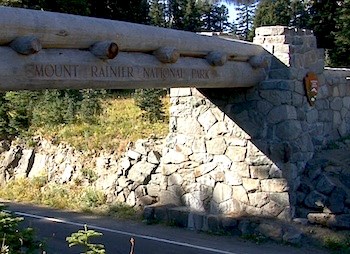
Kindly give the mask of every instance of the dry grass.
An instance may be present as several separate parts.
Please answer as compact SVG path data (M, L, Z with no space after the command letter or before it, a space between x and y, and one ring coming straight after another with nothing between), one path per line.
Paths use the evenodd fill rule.
M124 204L115 203L111 204L106 204L106 197L103 192L92 187L79 186L72 184L65 184L47 183L44 176L31 179L25 178L10 181L5 185L0 188L0 198L8 200L44 205L55 208L68 210L88 212L111 216L120 219L140 219L140 215L137 210Z
M96 123L92 124L81 123L58 126L53 128L43 128L39 130L35 130L36 133L57 142L65 142L81 150L107 150L122 151L130 141L135 141L138 139L151 137L161 138L166 136L168 132L168 115L169 99L164 97L165 113L166 111L165 120L152 123L149 120L142 118L142 112L134 103L133 98L108 98L103 103L103 112Z

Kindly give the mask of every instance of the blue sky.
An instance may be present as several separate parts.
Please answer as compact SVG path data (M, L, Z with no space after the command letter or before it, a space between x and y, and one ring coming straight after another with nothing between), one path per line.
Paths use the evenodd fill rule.
M226 3L227 2L222 1L221 4L223 4L228 8L229 12L229 21L232 22L236 19L235 14L235 7L236 9L235 5Z

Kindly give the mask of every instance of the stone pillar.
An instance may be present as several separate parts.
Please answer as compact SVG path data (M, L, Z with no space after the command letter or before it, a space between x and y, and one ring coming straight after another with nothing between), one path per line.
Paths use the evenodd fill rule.
M257 28L254 42L261 45L271 53L271 59L268 78L251 88L219 89L171 89L170 133L163 160L163 173L167 183L165 187L167 193L177 198L178 203L196 210L217 214L245 214L253 216L267 216L288 219L294 216L295 207L299 200L297 195L306 164L313 156L316 149L339 137L341 124L348 126L347 113L340 106L345 104L347 97L342 100L332 97L330 86L326 81L324 69L324 57L323 50L316 47L316 39L310 31L278 26ZM304 87L303 80L308 72L315 72L319 81L319 93L314 107L308 103Z

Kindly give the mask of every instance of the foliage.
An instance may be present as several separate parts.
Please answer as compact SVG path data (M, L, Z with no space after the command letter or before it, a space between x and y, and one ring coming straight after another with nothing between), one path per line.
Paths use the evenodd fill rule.
M118 152L124 151L127 143L142 138L147 138L151 136L158 138L163 137L168 133L168 116L169 98L163 98L162 103L166 108L163 121L152 122L142 116L142 112L140 108L136 106L133 98L117 98L119 97L116 93L113 97L107 98L102 102L101 106L103 110L95 122L90 124L78 122L70 124L54 126L43 126L32 131L37 135L41 135L57 142L66 142L78 149L83 150L112 150Z
M339 67L350 67L350 0L345 0L341 6L338 10L336 17L336 30L332 33L335 39L334 44L335 44L334 48L330 51L331 65Z
M164 91L160 89L137 89L134 96L135 102L138 107L142 110L142 116L152 122L150 123L164 120L164 116L163 105L161 98L161 97L164 93Z
M329 49L334 48L335 44L334 43L334 33L337 29L336 28L336 17L338 14L338 9L341 8L338 4L338 2L342 2L344 1L325 0L320 1L313 1L312 5L311 5L309 10L311 18L309 28L313 30L316 37L317 37L317 41L318 47L323 48Z
M350 252L350 237L349 235L346 239L342 239L334 237L326 237L323 244L326 248L331 250L335 253L349 254Z
M101 206L105 204L106 202L106 198L105 194L101 191L91 187L87 187L84 191L81 196L83 207L85 206L85 208L90 209L96 208Z
M23 92L8 92L4 95L5 103L4 107L6 108L7 112L7 120L8 124L6 127L6 133L12 135L16 135L22 133L28 129L31 123L33 108L38 95L38 93L36 92L21 91Z
M202 26L203 30L208 31L222 32L231 29L231 25L228 21L228 10L227 6L214 4L215 5L204 4L202 8L203 8L203 15L202 13L203 24Z
M105 0L88 0L89 3L90 15L91 16L110 19L126 21L137 23L141 23L145 24L149 23L148 16L149 8L147 0L128 0L130 1L118 0L113 1Z
M112 218L121 219L139 219L139 215L135 208L129 206L123 203L114 203L116 204L112 204L108 207L107 214L108 215L114 217Z
M106 196L103 191L97 189L92 187L85 187L72 184L60 184L52 182L48 183L47 181L47 177L43 176L31 179L25 178L11 180L4 186L0 190L0 197L5 199L46 205L54 208L63 209L75 210L87 212L95 212L107 215L120 219L138 219L139 217L135 209L124 204L116 203L110 204L106 204Z
M90 123L94 122L101 111L100 100L104 92L102 91L96 91L89 89L87 90L48 90L44 91L37 101L37 103L33 110L33 114L32 125L36 127L46 126L44 125L53 126L63 124L71 124L79 121L82 122Z
M238 13L238 18L236 19L237 25L237 34L242 37L243 40L248 40L250 36L251 30L252 32L253 21L255 9L255 4L242 4L235 9Z
M10 130L7 128L9 128L9 124L8 107L5 97L5 93L0 93L0 138L3 139L7 138L9 134Z
M93 183L94 182L98 179L98 175L97 174L93 169L89 168L83 168L81 171L83 177L88 180L89 183Z
M160 0L151 0L150 5L150 10L149 14L150 18L150 24L156 26L162 27L166 27L167 25L165 17L165 9L166 7L164 3L159 1Z
M256 13L254 20L254 27L277 25L279 25L288 26L291 18L290 16L289 9L289 1L281 0L272 1L268 0L261 0L257 6Z
M84 254L104 254L106 253L104 245L101 244L91 243L91 238L102 236L104 234L95 231L93 230L88 230L87 225L84 225L84 230L80 230L77 232L71 234L71 236L67 237L66 240L69 244L69 248L70 247L78 245L82 246L85 250Z
M12 214L8 213L4 211L4 206L0 205L0 231L1 249L1 253L17 254L23 253L30 254L34 253L38 253L38 251L42 249L42 243L36 240L35 237L34 232L32 228L24 228L20 227L20 224L23 220L23 218L17 217Z

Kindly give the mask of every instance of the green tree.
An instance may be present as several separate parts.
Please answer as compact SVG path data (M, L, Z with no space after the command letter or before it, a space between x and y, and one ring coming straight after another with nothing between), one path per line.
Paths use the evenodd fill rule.
M96 17L109 19L126 21L136 23L149 24L148 14L149 10L148 0L131 0L127 1L123 0L87 0L89 5L90 15Z
M214 4L212 5L208 4L204 4L203 7L203 11L202 16L203 24L202 26L205 31L213 31L222 32L227 30L230 28L230 24L228 21L228 8L224 5L218 6L220 5Z
M279 25L288 26L291 20L289 8L290 4L289 1L283 0L261 0L257 6L257 8L255 14L254 23L254 27L266 26Z
M300 28L307 28L308 25L310 21L309 8L309 1L307 0L292 0L290 4L290 14L291 18L289 24L289 26Z
M350 0L345 0L340 6L338 10L336 22L336 30L333 34L335 39L335 43L334 48L330 51L331 65L339 67L350 67Z
M8 112L7 105L5 97L5 93L0 93L0 138L3 139L8 137L9 133L9 119L7 113Z
M341 8L341 4L344 0L340 1L330 0L322 0L318 1L313 1L310 8L311 21L310 22L309 28L313 30L316 37L317 37L317 41L318 47L322 48L331 49L335 47L335 33L339 32L339 28L337 26L337 16L339 13L339 9Z
M38 97L38 92L20 91L22 92L8 92L5 94L6 106L8 121L8 130L9 134L13 135L17 135L27 131L31 123L32 117L32 111L36 101Z
M255 4L242 4L236 8L237 13L238 17L236 20L237 26L237 34L242 37L242 39L247 40L248 40L250 34L252 30L255 8Z
M162 27L166 27L165 12L165 4L162 2L158 0L151 0L150 5L150 10L149 14L150 18L150 24L156 26Z
M163 104L161 98L164 93L164 91L159 89L137 89L135 92L134 99L136 104L142 111L142 116L152 122L163 120L164 118Z
M71 234L71 236L67 237L66 240L69 244L69 247L77 246L82 246L85 250L86 251L81 254L104 254L106 253L105 248L103 244L99 244L93 243L91 242L91 238L102 236L104 234L95 231L93 230L88 230L87 226L85 224L84 229L85 230L80 230L77 232Z
M0 249L1 253L7 253L11 254L20 253L25 253L29 254L36 253L41 253L42 249L42 243L36 240L35 237L34 232L32 228L25 228L21 227L21 223L24 219L20 217L17 217L11 214L4 211L4 206L0 204L0 240L2 245Z
M44 10L56 12L67 13L79 15L90 15L90 13L87 0L39 0L39 4L40 8L44 9Z

